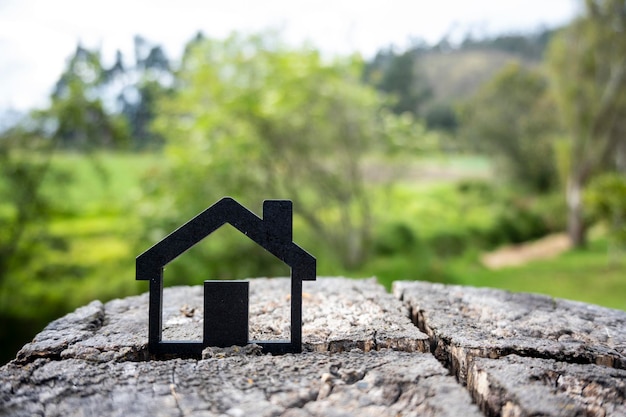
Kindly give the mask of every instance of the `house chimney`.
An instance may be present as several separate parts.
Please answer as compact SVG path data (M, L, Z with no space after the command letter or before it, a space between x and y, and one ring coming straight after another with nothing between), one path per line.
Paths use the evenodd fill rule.
M292 202L289 200L265 200L263 204L263 221L267 230L278 237L285 242L292 242L293 238L292 227Z

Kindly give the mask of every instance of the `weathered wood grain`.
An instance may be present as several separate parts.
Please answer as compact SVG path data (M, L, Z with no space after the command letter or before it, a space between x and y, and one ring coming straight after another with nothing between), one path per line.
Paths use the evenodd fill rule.
M624 380L626 376L626 312L536 294L514 293L498 290L415 282L397 282L394 286L394 294L405 303L418 327L429 334L432 352L463 384L467 383L473 397L487 415L494 416L621 416L626 415L623 404L626 399Z
M358 415L375 417L420 415L425 416L481 416L467 393L431 354L388 351L354 352L289 354L275 357L268 355L238 355L201 360L183 359L136 362L96 362L80 359L38 359L24 366L14 363L0 369L0 416L139 416L317 416L322 417Z
M148 294L105 303L93 302L53 322L19 352L17 359L0 368L0 416L283 416L293 417L336 416L380 417L389 416L624 416L626 396L626 312L532 294L512 294L504 291L416 282L396 282L392 296L373 280L325 278L305 284L303 298L303 353L274 356L263 354L259 346L205 349L201 358L153 358L147 351ZM250 282L250 339L279 340L289 337L289 279L255 279ZM164 338L202 340L203 302L202 287L171 287L164 291Z

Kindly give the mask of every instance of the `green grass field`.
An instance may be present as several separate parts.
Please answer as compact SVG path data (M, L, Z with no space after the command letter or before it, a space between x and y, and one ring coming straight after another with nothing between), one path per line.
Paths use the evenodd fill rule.
M157 169L162 161L162 156L154 154L98 153L88 156L72 153L58 154L53 158L53 163L57 169L67 172L69 179L68 183L58 183L52 179L44 184L45 193L62 196L61 202L63 207L76 212L81 216L91 213L113 212L126 209L128 205L138 198L141 191L142 182L152 171Z

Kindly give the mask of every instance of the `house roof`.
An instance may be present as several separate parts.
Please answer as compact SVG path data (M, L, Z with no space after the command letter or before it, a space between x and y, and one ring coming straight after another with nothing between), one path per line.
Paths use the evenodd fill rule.
M227 223L231 225L286 264L292 268L292 278L300 280L316 280L316 262L315 258L292 241L292 203L288 200L265 200L263 206L263 220L230 197L225 197L193 218L136 258L136 280L143 280L155 279L161 275L162 268L209 235Z

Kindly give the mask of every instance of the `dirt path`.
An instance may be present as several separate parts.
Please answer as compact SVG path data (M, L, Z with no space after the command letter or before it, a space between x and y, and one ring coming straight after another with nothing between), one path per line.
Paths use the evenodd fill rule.
M513 266L519 266L534 260L553 258L566 251L571 247L570 241L565 233L560 233L547 236L539 240L528 243L503 247L495 251L484 254L481 258L481 262L489 269L498 269Z

